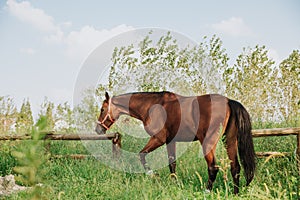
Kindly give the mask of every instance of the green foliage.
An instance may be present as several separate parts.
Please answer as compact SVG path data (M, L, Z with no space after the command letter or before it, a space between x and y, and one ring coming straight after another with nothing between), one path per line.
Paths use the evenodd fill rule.
M76 131L75 122L75 118L74 113L70 106L66 101L65 103L61 104L60 104L56 107L55 118L55 130L59 131L60 132L74 132Z
M11 151L14 149L16 144L13 144L9 141L0 141L0 176L4 176L12 173L13 170L12 169L16 164L16 159L11 155Z
M8 96L0 96L0 133L5 133L12 132L12 128L16 118L17 114L17 110L14 103L12 98Z
M196 70L194 70L191 74L194 79L193 81L195 94L216 93L224 94L225 86L224 81L222 75L228 66L229 57L228 56L222 42L220 38L215 35L208 41L206 36L203 41L196 50L193 54L193 59L195 63L189 64L192 66L196 66ZM199 88L204 88L204 90L199 90Z
M45 131L68 132L75 132L76 130L75 119L75 115L73 110L68 103L69 102L61 103L63 104L54 105L54 103L45 98L45 99L41 106L41 110L40 111L38 120L45 118L47 122L45 129Z
M277 98L279 93L276 74L275 73L276 69L274 66L274 62L268 56L268 51L265 46L260 46L256 45L254 49L250 48L246 49L246 48L243 49L243 53L239 55L234 65L227 68L224 74L226 81L226 92L229 97L236 99L243 103L249 111L252 119L257 120L271 121L274 120L273 115L278 113L274 112L276 107Z
M112 56L112 64L109 77L108 89L115 94L125 93L127 91L156 91L167 90L176 91L182 94L190 95L195 94L200 94L208 91L212 92L216 92L220 90L222 86L218 81L220 75L225 69L227 65L228 57L220 39L214 35L208 42L206 36L202 44L191 47L187 47L181 48L170 33L161 37L156 44L150 39L151 33L139 43L138 47L131 45L127 47L116 48Z
M42 167L45 163L47 159L44 150L44 142L40 140L41 135L40 131L44 131L48 124L46 118L42 117L40 119L32 130L32 140L28 141L26 145L19 146L15 151L12 151L12 154L15 158L17 162L17 166L13 167L14 172L19 175L15 179L24 185L29 186L33 186L32 192L30 194L30 199L45 199L46 197L43 193L43 186L40 185L43 181L42 177L44 172L43 173Z
M43 119L45 119L45 126L43 129L46 131L53 131L55 126L55 122L54 113L55 106L53 102L50 102L46 97L41 105L41 109L39 115L38 121L44 121Z
M88 130L88 131L93 132L96 124L95 122L96 122L99 116L98 116L100 112L100 107L102 103L102 101L98 99L97 101L95 97L95 92L92 90L87 90L84 95L84 97L80 104L75 107L73 111L76 120L75 122L76 130L80 132Z
M16 123L15 125L17 133L26 133L30 132L34 122L33 121L32 113L31 108L31 106L29 101L27 98L27 101L24 100L19 113L17 115Z
M281 62L279 66L281 75L280 80L279 78L281 88L280 101L280 108L283 115L283 116L287 122L288 121L295 119L298 121L298 125L300 125L300 69L300 54L299 50L294 50L289 56L289 57Z
M234 65L228 67L223 75L226 82L226 94L230 97L241 101L249 111L254 122L280 121L284 121L291 124L293 120L293 126L299 126L299 111L300 105L299 101L300 91L299 85L300 79L299 70L300 72L300 61L299 50L296 50L291 53L288 58L284 60L277 67L273 60L269 58L268 51L265 46L256 46L254 49L250 48L244 48L243 53L239 55Z

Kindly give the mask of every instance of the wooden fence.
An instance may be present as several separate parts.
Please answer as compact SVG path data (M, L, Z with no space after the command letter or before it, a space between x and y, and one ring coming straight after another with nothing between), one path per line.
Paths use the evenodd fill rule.
M260 137L279 136L286 136L293 135L297 136L296 139L296 157L298 170L299 176L300 174L300 127L296 127L298 128L284 128L268 129L252 130L252 136L255 137ZM287 153L275 152L257 152L257 155L260 156L278 156L276 155L282 156L286 154Z
M69 141L80 140L111 140L112 142L112 148L113 156L117 158L120 154L121 150L121 136L122 135L117 132L116 133L112 133L103 135L91 134L61 134L45 133L43 137L39 138L42 140L65 140ZM3 140L11 140L9 141L18 140L30 140L33 138L29 135L3 135L5 136L0 136L0 141ZM67 157L78 158L83 158L87 156L83 155L70 155ZM50 143L46 143L46 149L49 150L50 148Z
M286 136L293 135L297 136L296 144L297 150L296 148L296 153L299 157L300 155L300 127L296 127L298 128L285 128L267 129L262 129L252 130L252 136L255 137L261 137L278 136ZM257 155L264 155L269 156L267 155L272 155L272 152L263 152L265 153L260 153ZM279 152L274 152L274 154L278 153Z
M121 149L121 135L118 133L114 133L102 135L92 134L57 134L49 133L40 139L49 140L112 140L112 150L114 156L119 156ZM295 128L284 128L268 129L252 130L253 137L259 137L280 136L284 136L293 135L297 136L296 143L296 148L297 146L296 152L297 164L300 175L300 127ZM30 135L21 136L17 135L1 136L0 134L0 140L28 140L32 139ZM257 152L258 156L280 156L285 155L285 153L277 152ZM80 154L76 157L80 158Z

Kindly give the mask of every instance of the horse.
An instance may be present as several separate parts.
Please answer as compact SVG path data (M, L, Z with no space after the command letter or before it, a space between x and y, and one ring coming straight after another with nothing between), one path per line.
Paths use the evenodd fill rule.
M139 120L143 123L145 131L150 135L150 139L143 149L139 152L140 160L145 170L146 174L152 174L153 172L148 165L145 158L147 154L153 151L166 143L169 163L170 177L177 177L175 173L176 165L176 142L185 142L200 141L205 159L207 164L208 176L207 189L211 191L219 169L215 156L216 146L219 139L223 138L230 162L231 172L234 184L234 194L238 194L239 190L239 181L241 168L238 159L238 154L243 167L247 187L254 177L256 164L255 163L256 159L251 131L251 123L249 114L241 103L218 94L208 94L200 96L183 96L167 91L161 92L143 92L129 93L111 97L106 91L105 95L105 99L102 104L101 111L97 123L95 131L99 134L105 134L121 115L128 115Z

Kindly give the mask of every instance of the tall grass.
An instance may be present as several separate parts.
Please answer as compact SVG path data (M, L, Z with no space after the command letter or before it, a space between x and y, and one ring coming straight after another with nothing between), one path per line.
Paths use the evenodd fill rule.
M143 174L128 173L112 169L107 166L97 159L92 157L82 160L78 160L67 158L51 158L41 166L45 173L42 174L43 184L47 185L52 190L47 191L47 199L161 199L298 199L300 194L298 189L299 183L297 179L299 175L297 169L295 156L296 140L294 136L282 137L255 138L254 141L256 151L278 151L291 152L293 153L282 158L273 158L269 159L263 158L258 159L257 170L255 178L249 187L245 187L245 179L241 173L241 184L240 193L237 197L233 193L233 182L230 173L229 164L223 144L219 142L217 150L218 164L221 168L214 185L213 192L206 193L207 171L206 161L200 155L200 146L198 142L194 142L190 147L177 161L177 181L170 179L168 167L157 170L159 177L149 177ZM5 175L10 173L14 173L12 169L17 165L15 158L9 153L25 143L21 141L19 142L11 142L1 143L0 149L1 155L0 159L1 175ZM88 153L81 142L66 142L52 141L50 150L52 154ZM138 152L145 141L143 139L134 141L131 137L123 136L123 148ZM11 195L6 199L28 199L31 193L24 191L19 193Z

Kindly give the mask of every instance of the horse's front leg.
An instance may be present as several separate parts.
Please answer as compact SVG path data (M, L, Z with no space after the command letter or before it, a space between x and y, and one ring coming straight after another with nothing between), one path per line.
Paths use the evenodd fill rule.
M173 141L171 141L171 142L167 144L168 159L169 161L170 177L176 179L177 179L176 172L175 174L176 168L176 143Z
M165 142L154 136L152 136L144 148L139 152L141 162L146 172L146 174L150 175L154 174L153 172L148 165L145 158L147 154L151 152L164 144Z

